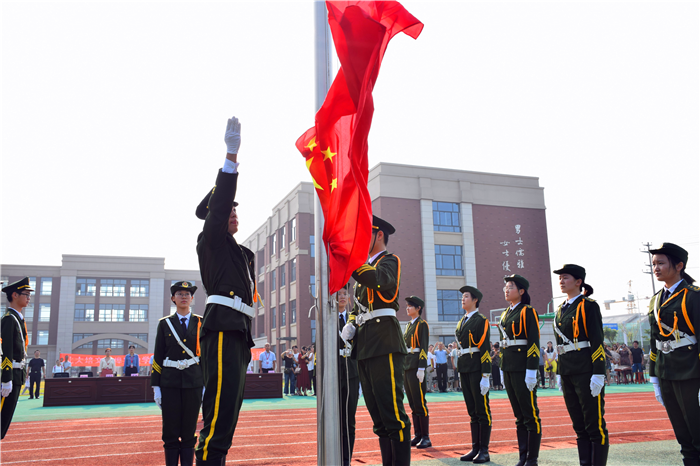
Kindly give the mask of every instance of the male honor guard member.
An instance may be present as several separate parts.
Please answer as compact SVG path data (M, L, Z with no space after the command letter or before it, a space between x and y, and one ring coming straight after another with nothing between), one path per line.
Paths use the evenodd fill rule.
M680 445L684 466L700 466L700 352L696 334L700 326L700 288L693 285L694 279L685 272L688 259L688 252L676 244L664 242L660 248L651 250L653 272L658 281L664 282L664 287L651 300L649 310L649 320L651 331L651 346L649 372L657 400L665 407L677 440Z
M404 381L406 393L411 410L415 436L411 441L411 445L421 449L433 446L429 437L429 415L425 395L427 388L427 382L425 378L425 371L427 367L427 350L429 343L429 327L427 322L422 319L422 313L425 306L423 300L415 295L404 299L407 303L406 310L411 321L407 323L404 333L404 340L408 350L408 354L405 359L404 366Z
M203 318L191 312L190 307L197 289L192 282L180 281L171 286L171 300L175 303L177 310L174 314L161 318L157 328L151 378L155 401L162 410L163 425L162 432L166 466L177 466L179 461L181 466L192 466L195 446L197 439L195 433L202 397L203 377L200 362L200 349L199 338Z
M598 304L588 297L593 292L592 288L584 282L586 274L584 267L573 264L566 264L560 269L553 272L559 275L560 290L569 298L559 306L553 323L558 353L557 376L557 384L562 393L577 436L577 445L580 465L606 466L609 444L609 440L604 417L604 407L605 359L602 317ZM581 292L582 288L586 290L586 297Z
M504 375L504 382L509 400L516 419L516 429L519 451L519 461L515 466L537 466L542 434L541 421L537 404L536 389L540 355L540 344L539 321L536 310L530 306L529 283L524 277L515 274L504 277L505 284L504 291L505 298L511 305L503 311L498 327L501 338L501 365Z
M486 317L478 311L478 306L484 295L476 288L471 286L465 286L459 289L462 294L462 308L466 312L457 325L455 333L459 347L458 352L459 356L457 366L462 385L463 396L471 419L470 425L472 444L472 451L460 457L460 461L472 461L476 463L484 463L490 461L489 447L492 424L491 412L489 402L489 379L492 363L490 355L490 323Z
M235 198L238 174L237 155L241 140L239 121L235 118L229 119L225 137L227 152L223 167L218 174L215 187L210 194L206 209L197 209L198 218L205 216L204 227L198 238L197 247L202 283L208 294L200 337L201 361L206 391L203 400L203 424L195 454L197 465L222 465L230 447L243 398L246 370L251 358L250 348L254 345L250 328L254 312L251 306L256 299L254 253L237 243L233 235L238 231L238 221Z
M13 416L21 389L27 377L25 366L26 351L28 346L26 325L22 312L29 304L33 290L28 283L30 278L26 277L2 288L2 292L6 293L8 304L6 312L1 319L2 353L0 357L2 361L0 416L1 438L5 437Z
M403 466L410 464L410 423L403 407L404 361L407 350L395 312L399 309L400 259L396 255L387 253L386 246L390 235L395 232L394 226L374 215L368 263L360 267L352 275L355 280L355 306L348 323L343 329L342 336L346 341L353 340L353 356L357 358L361 384L366 405L373 421L373 429L379 440L383 465Z

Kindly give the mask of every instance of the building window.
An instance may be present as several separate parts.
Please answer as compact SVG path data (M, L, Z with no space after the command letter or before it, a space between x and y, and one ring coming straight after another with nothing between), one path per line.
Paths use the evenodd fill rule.
M264 315L260 315L257 319L257 336L260 337L264 337L265 335L264 322Z
M85 338L93 336L95 334L75 334L74 332L73 337L73 343L74 343ZM84 344L77 347L76 349L92 349L93 347L93 342L89 342L89 343Z
M316 288L315 275L311 275L310 278L310 292L313 298L314 297L315 299L316 295Z
M124 322L124 314L125 306L117 304L100 304L99 313L99 322Z
M264 274L265 270L264 251L265 250L261 250L258 254L259 272L260 275Z
M94 304L76 304L74 314L74 321L94 321Z
M276 281L277 271L276 269L271 271L271 288L270 290L271 292L276 290Z
M129 311L129 322L147 322L148 305L143 304L137 305L131 304Z
M440 245L435 245L436 273L437 275L446 276L464 276L464 271L462 268L462 246Z
M100 296L111 297L125 297L126 280L108 279L101 279L100 284Z
M30 289L36 290L36 277L29 277L29 281Z
M280 287L282 287L286 285L286 266L284 263L280 268Z
M437 290L438 296L438 321L458 321L463 316L464 312L461 307L461 293L456 290Z
M290 313L291 323L296 323L296 300L292 300L291 302L290 300Z
M312 235L310 237L310 257L315 257L315 237L316 236Z
M50 321L51 311L51 305L49 304L40 304L40 307L39 322L48 322Z
M459 217L459 204L455 203L435 202L434 200L433 205L433 209L434 231L451 232L461 232Z
M100 339L102 340L97 340L97 348L109 348L113 349L118 348L123 348L124 346L124 340L118 339Z
M76 296L95 296L96 290L96 279L84 278L78 278L76 284Z
M147 342L148 340L148 334L130 334L128 335ZM132 345L136 346L136 348L146 348L141 345L135 342L129 341L128 344L129 346Z
M271 319L271 328L277 328L276 321L276 308L274 307L272 307L270 311Z
M36 344L39 345L48 345L49 341L49 331L45 330L41 330L37 332L37 340Z
M52 291L52 278L48 277L46 278L42 278L41 281L41 295L51 295Z
M277 250L277 234L273 234L271 237L272 246L271 249L271 256L273 256L276 254Z
M281 320L280 325L282 327L286 326L286 305L284 304L280 304L280 316Z
M25 321L33 321L34 315L34 306L35 305L31 304L24 309L24 317ZM5 305L3 304L1 312L4 316L5 309Z
M290 235L291 236L290 240L291 242L295 242L296 240L296 226L297 222L296 221L296 217L291 220L291 224L290 229L291 230Z
M285 249L286 245L285 229L284 225L279 231L280 239L280 250L281 250Z
M297 278L297 270L296 272L297 264L297 259L295 258L291 260L290 269L291 274L290 283L295 282Z
M149 280L131 280L130 293L130 297L149 297Z

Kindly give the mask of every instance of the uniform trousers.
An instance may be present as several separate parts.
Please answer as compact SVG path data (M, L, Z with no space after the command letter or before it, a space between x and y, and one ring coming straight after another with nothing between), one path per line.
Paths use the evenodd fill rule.
M436 365L437 378L438 388L440 392L445 392L447 389L447 363L443 363Z
M164 443L164 449L171 449L194 448L196 441L195 433L202 399L202 388L173 388L161 387L163 430L162 439Z
M12 380L13 384L13 388L10 394L0 400L0 424L1 434L0 438L4 438L9 428L23 384L22 382L24 373L23 369L13 369L13 375Z
M561 375L562 390L566 406L573 424L573 428L577 435L577 439L590 441L597 444L604 445L609 444L608 434L604 417L605 410L604 387L597 397L592 397L590 387L591 373L570 375Z
M684 380L671 380L659 378L659 384L663 400L677 440L680 445L682 458L700 460L700 405L698 399L700 388L700 378Z
M349 465L354 447L355 437L356 417L359 389L359 376L340 382L340 410L341 432L341 443L343 464Z
M245 333L238 331L214 332L209 331L200 338L201 360L204 380L206 389L202 406L204 426L200 432L199 442L196 449L197 464L221 464L221 458L225 457L230 447L242 403L245 384L245 374L251 358L251 353Z
M480 384L482 378L482 374L479 370L474 372L460 372L459 374L461 379L463 395L471 420L471 424L479 424L487 426L492 426L492 421L488 393L485 395L481 395Z
M427 381L424 377L423 383L419 383L417 376L418 369L415 368L404 371L404 384L409 404L412 414L421 417L426 417L429 415L425 396L427 385Z
M528 389L525 380L526 371L504 371L504 383L511 406L516 419L516 426L520 429L524 429L530 432L541 434L541 421L537 404L536 386L531 393Z
M404 382L403 375L404 354L396 353L391 353L358 361L358 369L366 405L373 421L373 431L377 436L402 442L409 439L410 433L410 422L404 410L403 399Z

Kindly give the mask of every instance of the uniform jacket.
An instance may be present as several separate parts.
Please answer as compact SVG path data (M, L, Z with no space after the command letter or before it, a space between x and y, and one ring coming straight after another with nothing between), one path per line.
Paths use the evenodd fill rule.
M198 337L199 329L202 324L202 317L193 313L191 315L186 334L184 334L177 313L159 319L157 330L151 376L151 385L166 388L198 388L204 386L201 364L195 364L183 370L173 367L163 367L163 361L167 358L174 361L190 359L189 355L178 343L166 321L169 320L183 344L191 350L194 355L198 357Z
M605 374L605 354L602 318L599 306L594 300L579 295L562 313L563 302L559 307L555 316L554 325L573 343L576 337L578 342L590 341L590 347L581 348L577 351L570 351L558 356L557 373L561 375L570 375L590 373L595 374ZM555 330L556 345L562 345L566 343Z
M256 292L255 285L255 275L254 252L238 244L232 235L228 233L228 222L235 197L238 174L230 174L219 171L216 184L209 201L208 215L205 220L203 230L198 237L197 250L202 281L208 295L219 295L231 298L238 297L249 306L253 304ZM248 316L229 307L216 304L208 304L204 313L203 332L240 331L245 333L250 347L254 346L250 330L251 320Z
M659 317L664 324L672 329L674 328L674 315L677 319L677 330L688 335L697 335L700 325L700 288L683 281L677 286L674 292L664 303L660 303L662 290L653 297L650 303L649 314L649 321L651 330L650 375L670 380L684 380L694 378L700 378L700 344L677 347L672 352L665 354L657 346L657 341L675 340L675 335L662 327L660 331L654 310L658 301L659 309Z
M362 305L370 309L389 308L397 311L399 307L398 295L400 276L400 264L397 256L383 252L370 264L366 264L351 274L356 281L355 288L355 296ZM392 316L386 316L373 319L358 327L353 342L353 356L360 360L393 353L407 354L406 347L398 320ZM348 320L352 321L362 311L356 304Z
M21 362L25 360L26 343L27 335L26 324L21 314L15 310L8 307L6 312L2 317L0 325L1 326L2 348L2 372L1 381L5 383L13 380L13 362ZM26 368L21 370L22 374L21 380L25 380L27 375ZM20 326L16 325L18 320ZM16 321L12 316L16 317ZM23 339L25 343L23 346Z
M479 353L462 354L457 361L458 372L480 372L483 374L491 373L491 369L492 363L490 355L490 323L486 317L478 311L468 319L464 315L456 327L455 334L462 349L479 346Z
M410 350L404 361L404 370L423 368L427 368L428 364L427 356L429 343L429 327L427 322L418 316L412 324L410 321L406 323L406 329L404 333L404 340L406 347ZM416 352L410 352L411 347L420 350Z
M352 379L359 376L357 362L357 360L350 357L339 356L338 363L339 367L338 367L340 383L340 386L343 387L347 385L348 379ZM345 347L345 343L339 334L338 339L338 347L340 351ZM317 358L315 358L314 363L316 365ZM348 311L348 318L350 314Z
M506 348L501 347L501 367L503 371L524 371L528 369L539 369L540 344L539 321L536 310L531 306L520 303L513 309L507 308L502 312L500 323L505 331L505 336L499 327L500 339L527 339L527 346L510 346Z

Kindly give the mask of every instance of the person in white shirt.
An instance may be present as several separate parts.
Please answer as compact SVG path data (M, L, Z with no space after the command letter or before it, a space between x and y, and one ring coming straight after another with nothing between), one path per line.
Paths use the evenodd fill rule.
M63 371L69 373L70 375L70 370L72 366L72 364L69 360L69 356L67 354L64 358L63 367Z
M52 374L61 373L63 372L63 368L61 364L60 360L56 360L56 364L53 366L52 370Z
M261 353L259 357L260 365L260 372L263 373L275 372L276 361L276 357L274 353L270 351L270 344L266 342L265 347L265 351Z
M110 369L112 375L117 375L117 369L115 360L111 356L111 348L105 348L105 356L100 362L98 369L98 375L101 375L104 369Z

